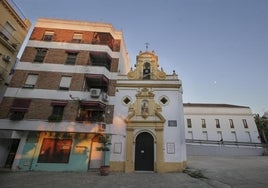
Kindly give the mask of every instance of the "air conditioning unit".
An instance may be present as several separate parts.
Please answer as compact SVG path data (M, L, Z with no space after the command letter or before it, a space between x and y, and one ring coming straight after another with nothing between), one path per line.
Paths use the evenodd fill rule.
M98 124L98 127L99 131L105 131L106 127L106 124L105 123L102 123Z
M101 89L93 88L91 88L90 91L90 96L94 98L98 98L99 97L101 93Z
M104 92L102 94L102 100L105 102L109 101L108 100L108 94Z
M11 57L7 55L3 55L2 59L6 62L10 62L11 58Z

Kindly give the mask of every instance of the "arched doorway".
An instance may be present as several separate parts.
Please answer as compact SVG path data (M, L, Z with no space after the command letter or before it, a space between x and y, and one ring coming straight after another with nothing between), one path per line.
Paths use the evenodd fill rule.
M144 133L140 133L136 138L135 147L135 171L154 171L154 139L152 135L146 132L142 132Z

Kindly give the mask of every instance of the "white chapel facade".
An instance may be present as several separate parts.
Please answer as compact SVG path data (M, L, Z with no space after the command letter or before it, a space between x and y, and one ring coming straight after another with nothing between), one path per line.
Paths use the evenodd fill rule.
M114 150L119 150L122 142L126 151L121 153L111 153L111 167L116 166L120 168L124 168L124 172L143 171L170 172L171 171L182 171L186 166L186 151L182 94L182 88L181 81L176 73L168 75L162 69L159 69L158 58L154 51L150 52L146 50L145 52L141 52L137 55L135 69L131 69L127 75L120 75L117 80L116 95L116 103L114 111L114 124L118 124L112 132L116 133L113 137Z

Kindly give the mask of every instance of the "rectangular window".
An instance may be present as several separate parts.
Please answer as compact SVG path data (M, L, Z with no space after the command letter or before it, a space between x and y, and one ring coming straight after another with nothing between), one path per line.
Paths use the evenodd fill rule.
M53 110L52 113L53 115L57 115L62 117L63 115L64 110L64 106L53 106Z
M69 90L69 89L71 82L72 77L68 76L62 76L61 79L59 89L62 90Z
M252 141L251 135L249 131L246 132L246 133L248 137L248 140L247 141L251 143Z
M52 114L48 117L48 121L51 122L58 122L62 121L63 114L64 110L64 106L60 106L54 105L53 107Z
M12 106L10 110L11 112L10 116L10 120L21 120L23 119L26 112L27 112L31 102L31 99L22 99L19 98L15 99Z
M177 127L177 121L175 120L168 120L168 126L171 127Z
M52 41L54 33L54 32L49 31L45 31L44 35L43 36L43 41Z
M220 128L220 124L219 119L215 119L216 123L216 128Z
M222 132L221 131L217 131L218 139L220 141L224 140L223 139Z
M203 134L203 138L204 140L208 140L208 135L207 131L203 131L202 134Z
M188 128L192 128L192 126L191 119L187 119L187 126Z
M93 88L96 89L100 89L103 91L101 92L106 92L106 93L108 92L109 80L105 75L101 74L86 74L85 76L85 80L84 84L85 83L84 87L85 91L91 91L89 90Z
M247 130L248 126L246 119L241 120L243 121L244 128L246 128Z
M188 135L187 139L191 139L192 141L193 137L193 132L192 131L188 131Z
M61 101L55 100L57 101L52 101L51 105L52 105L53 108L52 113L48 118L48 121L51 122L60 122L62 119L64 111L64 107L67 105L67 101Z
M48 138L44 138L37 162L40 163L68 163L72 145L72 139L58 139Z
M0 36L1 36L6 40L8 41L9 40L12 38L13 34L16 30L11 24L7 21L4 26L5 27L1 27Z
M24 85L24 88L34 88L38 78L38 75L34 74L28 74L27 80L26 81Z
M38 48L36 49L37 51L35 58L34 57L34 62L43 63L45 57L47 52L47 49L43 48Z
M232 128L234 128L234 124L232 119L229 119L230 128L234 129Z
M202 128L206 128L206 124L205 119L201 119L202 123Z
M74 65L76 62L77 54L79 53L75 52L67 52L67 58L65 64L70 65Z
M79 43L83 42L82 41L82 37L84 36L80 33L74 33L73 37L72 42Z
M237 136L235 131L232 131L231 133L232 141L238 142L237 141Z

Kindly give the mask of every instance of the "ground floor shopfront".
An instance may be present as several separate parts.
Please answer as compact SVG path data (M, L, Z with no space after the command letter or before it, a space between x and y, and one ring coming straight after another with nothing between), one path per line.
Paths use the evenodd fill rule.
M163 147L163 140L159 139L157 140L155 135L148 131L138 131L134 139L128 138L127 140L132 143L130 147L126 147L126 151L122 146L118 148L118 143L116 142L110 146L110 150L105 158L103 156L103 152L96 149L102 145L99 141L100 133L76 133L40 131L6 131L13 135L8 138L1 138L0 148L1 162L1 168L9 168L13 170L24 171L80 171L97 170L103 164L110 164L110 170L113 171L129 172L140 171L165 172L175 171L178 172L183 170L186 166L186 161L179 163L171 162L165 162L163 157L165 149ZM110 162L110 156L118 152L118 150L125 153L126 159L122 161L114 160Z
M14 170L26 171L30 170L39 171L87 171L91 169L97 169L104 163L103 158L103 152L96 149L102 145L99 142L100 133L92 133L88 134L84 133L74 133L52 132L38 132L34 131L22 132L15 131L22 136L21 137L1 139L1 167L6 168L10 168Z

